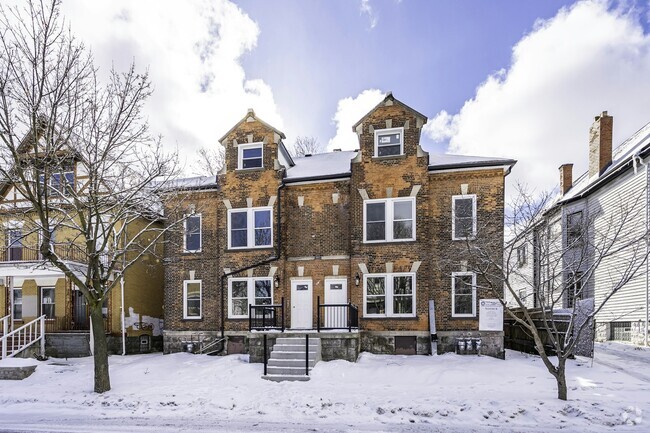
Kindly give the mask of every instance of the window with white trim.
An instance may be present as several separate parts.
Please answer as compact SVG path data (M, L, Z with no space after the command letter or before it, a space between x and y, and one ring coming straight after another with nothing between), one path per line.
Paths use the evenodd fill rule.
M569 273L568 277L567 294L567 308L574 308L576 301L582 300L583 282L583 272L578 271L574 273Z
M364 275L364 317L415 317L416 293L415 273L390 273L388 274L368 274Z
M13 320L22 320L22 287L14 287L12 291L13 298L12 301L12 306Z
M406 241L410 241L415 240L415 215L416 211L415 202L415 197L406 197L404 198L376 199L364 201L364 242L370 243L375 242Z
M375 140L375 157L381 157L398 156L403 154L404 134L403 135L404 128L395 128L376 130L374 134Z
M566 237L567 241L567 245L571 245L577 242L582 238L583 230L583 211L578 211L567 215L566 222L567 233Z
M185 280L183 284L183 319L202 319L202 280Z
M462 240L474 238L476 234L477 222L477 214L476 195L458 195L452 196L452 240Z
M228 318L248 318L249 314L249 305L271 305L273 298L273 288L272 279L267 277L260 278L233 278L229 279L228 302Z
M228 211L228 236L229 248L233 249L240 248L262 248L271 247L273 242L272 215L272 207L261 207L259 208L237 209L232 209Z
M452 317L476 317L476 274L469 272L456 272L452 274Z
M69 192L74 191L74 173L71 169L63 172L59 172L51 173L48 183L50 187L51 194L56 195L68 195ZM42 173L39 176L39 183L43 186L45 177Z
M55 319L55 287L40 287L41 295L41 314L46 316L46 319Z
M238 147L238 169L248 169L263 168L263 143L253 143L251 144L240 144Z
M187 216L184 222L184 252L200 252L202 249L202 214L195 214L193 215Z

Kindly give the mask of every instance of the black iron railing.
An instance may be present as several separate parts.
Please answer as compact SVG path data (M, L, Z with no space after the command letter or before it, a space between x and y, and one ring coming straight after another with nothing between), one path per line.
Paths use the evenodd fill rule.
M285 331L285 303L283 297L280 304L264 305L249 305L249 330L263 330L276 329L281 331Z
M320 304L320 297L317 297L317 331L326 330L346 329L350 332L359 327L358 314L358 307L349 302L344 304Z
M0 261L4 262L25 261L38 261L43 259L38 246L16 245L11 246L0 249ZM52 244L54 252L63 260L85 263L87 259L86 253L78 245L70 243Z
M45 319L45 332L48 333L64 332L85 331L90 331L90 318L80 318L76 320L71 317L56 317L51 319ZM105 333L111 333L110 321L106 318L104 318L104 327Z

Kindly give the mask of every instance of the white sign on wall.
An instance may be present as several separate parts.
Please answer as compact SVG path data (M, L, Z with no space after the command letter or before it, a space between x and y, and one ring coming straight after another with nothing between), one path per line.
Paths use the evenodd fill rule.
M481 299L479 302L480 309L479 310L479 331L503 331L503 306L500 300L496 299Z

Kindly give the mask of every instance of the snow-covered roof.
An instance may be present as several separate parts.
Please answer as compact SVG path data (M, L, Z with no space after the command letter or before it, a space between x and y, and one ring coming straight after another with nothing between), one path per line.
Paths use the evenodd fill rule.
M558 196L555 205L573 200L595 188L603 185L616 177L616 174L623 168L628 165L634 165L633 156L637 156L650 150L650 123L648 123L634 134L613 150L612 158L612 162L600 176L589 177L588 171L579 176L573 183L573 185L566 194Z
M336 151L326 153L316 154L309 156L293 158L295 165L287 170L287 174L285 178L285 182L291 182L321 179L330 179L340 177L349 177L351 172L351 160L357 155L357 151Z
M511 159L462 155L442 154L435 154L431 153L429 156L429 170L438 170L460 168L487 167L488 166L501 166L505 165L512 166L517 162Z
M166 185L166 189L174 190L175 189L207 189L212 188L217 186L217 177L213 175L211 176L200 176L188 178L184 178L172 180Z

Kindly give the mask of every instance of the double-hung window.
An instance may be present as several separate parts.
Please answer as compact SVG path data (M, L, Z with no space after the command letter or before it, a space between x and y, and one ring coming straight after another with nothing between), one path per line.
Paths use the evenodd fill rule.
M185 280L183 287L183 319L202 319L202 280Z
M364 275L364 317L415 317L415 299L416 294L415 285L415 273L389 273L387 274L368 274Z
M272 217L272 207L264 207L262 208L234 209L228 211L228 232L229 248L260 248L271 247L273 242Z
M229 280L228 303L228 317L236 319L239 318L248 318L249 314L249 305L271 305L273 297L273 287L271 278L264 277L260 278L232 278Z
M583 272L576 272L568 274L567 301L567 308L574 308L576 300L582 299L583 281Z
M583 224L583 212L579 211L567 215L566 221L567 233L566 237L567 239L567 245L571 245L575 243L580 240L582 236Z
M195 214L193 215L187 216L184 222L184 252L200 252L202 249L202 218L201 214Z
M452 274L452 317L476 317L476 274L469 272L456 272Z
M263 168L263 143L253 143L251 144L242 144L238 146L238 169L248 169Z
M46 316L46 319L55 319L55 287L40 287L41 295L41 314Z
M364 242L415 241L415 214L416 210L414 197L407 197L405 198L399 198L368 200L364 201Z
M519 267L521 267L525 265L527 261L527 246L526 244L522 244L517 247L517 263Z
M13 293L12 306L13 320L22 320L22 287L14 287L12 291Z
M477 228L476 195L456 195L452 197L452 240L460 240L471 239L475 237Z
M50 174L49 183L51 194L55 195L59 195L66 196L69 192L74 191L74 171L70 170L59 172L55 172ZM39 182L42 186L46 182L44 181L45 177L42 173L39 177Z
M403 154L404 136L404 128L392 128L388 129L375 130L375 157L383 157L398 156Z

